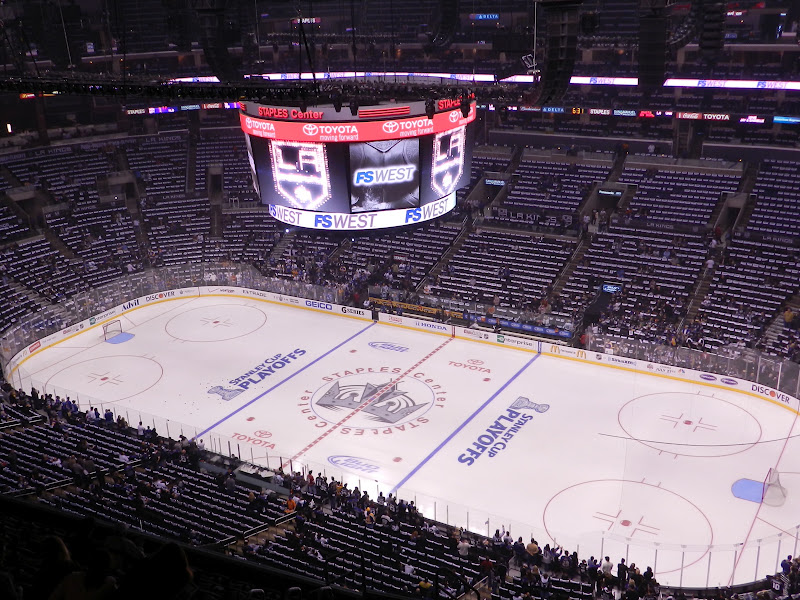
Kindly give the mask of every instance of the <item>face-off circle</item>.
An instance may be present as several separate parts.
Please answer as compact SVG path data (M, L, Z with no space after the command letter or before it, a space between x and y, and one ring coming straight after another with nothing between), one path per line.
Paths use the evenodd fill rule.
M758 420L748 411L731 402L708 395L676 392L665 392L646 395L632 399L620 408L618 415L619 425L630 438L661 453L693 457L718 457L734 455L748 450L760 441L763 431Z
M63 396L71 393L78 394L83 405L86 398L98 398L97 403L109 404L130 398L146 392L160 381L163 375L163 368L155 359L132 355L120 355L94 358L65 367L53 374L45 383L44 391Z
M602 531L606 536L606 554L614 554L610 548L613 540L624 541L629 539L633 545L680 544L694 547L686 557L686 567L702 559L714 539L713 527L703 511L688 499L670 490L649 483L619 479L603 479L579 483L563 489L549 500L543 512L543 523L549 537L554 540L562 539L559 534L575 537ZM666 552L659 555L658 573L666 573L680 568L680 553Z
M260 329L267 321L266 313L258 308L246 305L232 304L216 304L194 308L171 318L165 326L166 333L175 339L187 342L216 342L230 340L246 336Z
M311 408L315 415L326 422L335 423L342 419L352 412L359 409L347 422L347 426L358 429L369 429L381 427L401 425L425 415L435 403L435 394L432 388L420 380L412 377L393 382L393 374L383 373L363 373L340 378L323 386L315 391L311 399Z

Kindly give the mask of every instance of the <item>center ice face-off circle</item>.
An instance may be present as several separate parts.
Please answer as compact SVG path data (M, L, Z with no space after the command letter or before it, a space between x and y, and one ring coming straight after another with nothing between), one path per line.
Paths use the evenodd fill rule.
M187 342L214 342L230 340L246 336L260 329L267 321L267 315L258 308L250 306L234 304L217 304L190 309L175 316L168 321L165 327L165 332L175 339Z

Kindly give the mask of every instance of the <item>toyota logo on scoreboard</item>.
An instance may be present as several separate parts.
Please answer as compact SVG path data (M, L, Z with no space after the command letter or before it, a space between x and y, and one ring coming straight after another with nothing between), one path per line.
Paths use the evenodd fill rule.
M306 123L294 121L272 120L240 113L240 124L245 133L257 137L300 142L337 143L369 142L418 137L443 133L468 124L475 120L476 114L474 101L466 118L459 110L436 113L431 120L424 115L385 120L345 121L322 123Z

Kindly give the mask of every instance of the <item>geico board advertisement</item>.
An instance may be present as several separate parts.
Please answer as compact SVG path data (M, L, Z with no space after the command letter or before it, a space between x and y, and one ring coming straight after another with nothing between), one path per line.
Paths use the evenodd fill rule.
M322 213L295 209L284 206L270 205L269 212L276 219L289 225L305 228L327 230L360 231L395 227L423 222L443 216L455 208L456 202L456 196L454 192L450 196L428 203L416 208L387 210L351 214L347 213Z

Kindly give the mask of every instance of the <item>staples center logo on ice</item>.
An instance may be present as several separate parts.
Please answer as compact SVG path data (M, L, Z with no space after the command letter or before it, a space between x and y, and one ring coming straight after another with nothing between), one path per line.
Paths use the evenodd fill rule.
M409 431L429 422L428 413L434 406L445 407L448 393L432 378L421 371L401 380L396 379L402 371L401 367L373 366L369 367L353 367L322 377L322 386L315 390L313 386L306 388L300 399L301 412L313 427L322 429L340 421L345 413L353 413L346 426L338 428L339 435L386 435Z
M304 133L309 136L313 136L317 135L319 129L317 125L311 124L307 124L302 127Z

